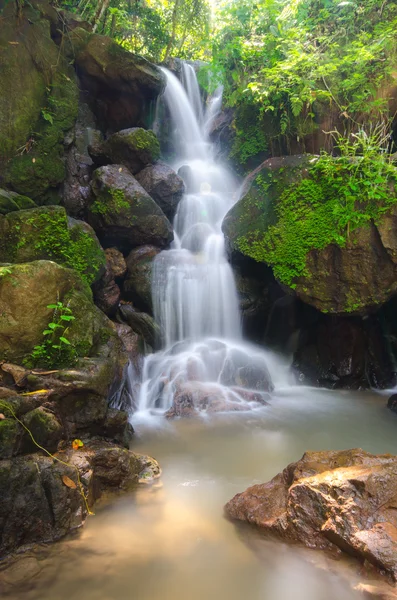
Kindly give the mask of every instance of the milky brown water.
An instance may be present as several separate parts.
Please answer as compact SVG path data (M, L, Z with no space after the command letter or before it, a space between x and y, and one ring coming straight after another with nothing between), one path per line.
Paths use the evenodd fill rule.
M142 485L136 490L100 505L83 530L70 539L54 545L48 550L24 557L25 563L7 578L21 581L6 598L33 600L222 600L352 600L363 597L351 588L365 577L355 562L334 561L317 552L288 546L281 542L266 540L249 527L237 527L223 517L223 505L236 493L255 483L267 481L292 461L298 460L306 449L338 449L361 447L374 453L397 452L397 417L385 409L386 397L372 394L310 390L302 388L292 388L276 395L269 407L247 414L224 415L205 420L165 423L161 419L148 425L136 424L137 435L132 449L154 455L159 460L163 470L160 489Z

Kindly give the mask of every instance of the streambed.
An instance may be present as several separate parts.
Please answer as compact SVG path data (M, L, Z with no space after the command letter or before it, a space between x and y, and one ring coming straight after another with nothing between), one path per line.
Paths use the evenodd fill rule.
M150 453L158 459L164 471L158 486L142 485L136 490L98 505L95 517L89 518L85 528L69 539L31 554L22 556L21 566L1 575L8 584L2 590L9 599L42 600L197 600L201 599L260 600L352 600L363 597L352 588L361 582L368 582L368 577L354 560L332 560L321 553L264 539L249 527L237 527L223 517L223 505L236 493L255 483L267 481L289 463L300 458L305 450L361 447L373 453L397 453L397 417L385 408L386 396L374 393L332 392L292 386L278 391L269 406L247 413L225 414L202 419L167 422L161 417L144 418L134 423L137 432L132 448L138 452Z

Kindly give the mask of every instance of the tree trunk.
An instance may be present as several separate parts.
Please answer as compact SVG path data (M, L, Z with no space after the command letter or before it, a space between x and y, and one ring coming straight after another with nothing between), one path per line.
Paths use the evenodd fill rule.
M176 32L178 21L178 13L181 2L181 0L175 0L172 19L172 30L171 37L169 41L165 52L164 61L166 61L169 57L172 49L175 43L176 36Z
M93 32L95 33L98 27L99 23L100 23L105 12L109 5L110 1L111 0L102 0L102 2L99 2L99 5L93 21Z

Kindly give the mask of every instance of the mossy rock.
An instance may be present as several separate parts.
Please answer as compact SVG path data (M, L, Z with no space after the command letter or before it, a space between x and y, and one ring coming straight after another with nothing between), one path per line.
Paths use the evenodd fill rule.
M82 280L76 271L61 266L51 261L35 261L29 263L10 265L0 267L0 356L4 359L17 363L29 356L35 346L43 342L43 332L52 318L54 310L47 306L58 301L68 303L68 297L73 294L74 307L88 305L94 307L92 300L92 293L87 283ZM81 333L72 338L77 348L80 340L86 345L87 337L84 331L92 326L93 311L86 318L83 314L79 314L79 329ZM70 336L74 335L74 321L70 326ZM98 310L99 315L103 314Z
M25 414L22 420L24 424L28 429L37 444L41 446L50 452L55 452L62 437L62 427L55 415L44 407L39 407ZM22 442L23 452L27 453L37 451L37 446L33 441L26 431Z
M226 216L222 226L230 250L235 251L271 266L275 276L285 287L322 312L336 314L367 314L387 301L397 292L397 197L391 188L387 207L378 206L376 220L367 219L367 225L353 229L350 234L340 227L337 217L342 205L342 199L329 193L314 169L317 158L310 155L270 158L247 179L242 197ZM365 211L361 197L357 199L357 213Z
M140 128L130 128L118 132L109 137L103 145L103 153L112 163L126 166L132 174L136 174L147 166L156 162L160 157L160 144L154 132Z
M0 215L4 215L11 212L28 209L37 207L34 201L27 197L11 191L0 189Z
M10 458L16 453L21 433L21 428L16 421L12 418L7 418L0 421L0 459L5 459ZM1 406L0 408L0 412L2 412Z
M165 247L173 240L172 226L159 207L124 166L120 165L99 167L94 173L92 183L93 199L88 209L88 219L105 247L117 246L119 249L127 251L144 244L153 244L159 247Z
M0 262L22 263L37 260L52 260L62 265L75 269L90 284L99 279L104 271L106 261L106 257L92 228L84 222L68 218L63 207L55 206L49 206L13 212L6 216L0 216Z

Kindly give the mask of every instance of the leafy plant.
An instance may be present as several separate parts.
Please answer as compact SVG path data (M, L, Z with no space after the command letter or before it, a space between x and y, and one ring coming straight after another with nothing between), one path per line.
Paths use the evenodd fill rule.
M70 308L59 301L57 303L48 305L47 308L53 309L53 317L43 332L44 339L42 343L34 347L32 353L23 363L29 367L56 368L73 366L76 362L77 358L77 354L76 350L66 336L70 325L75 319Z

